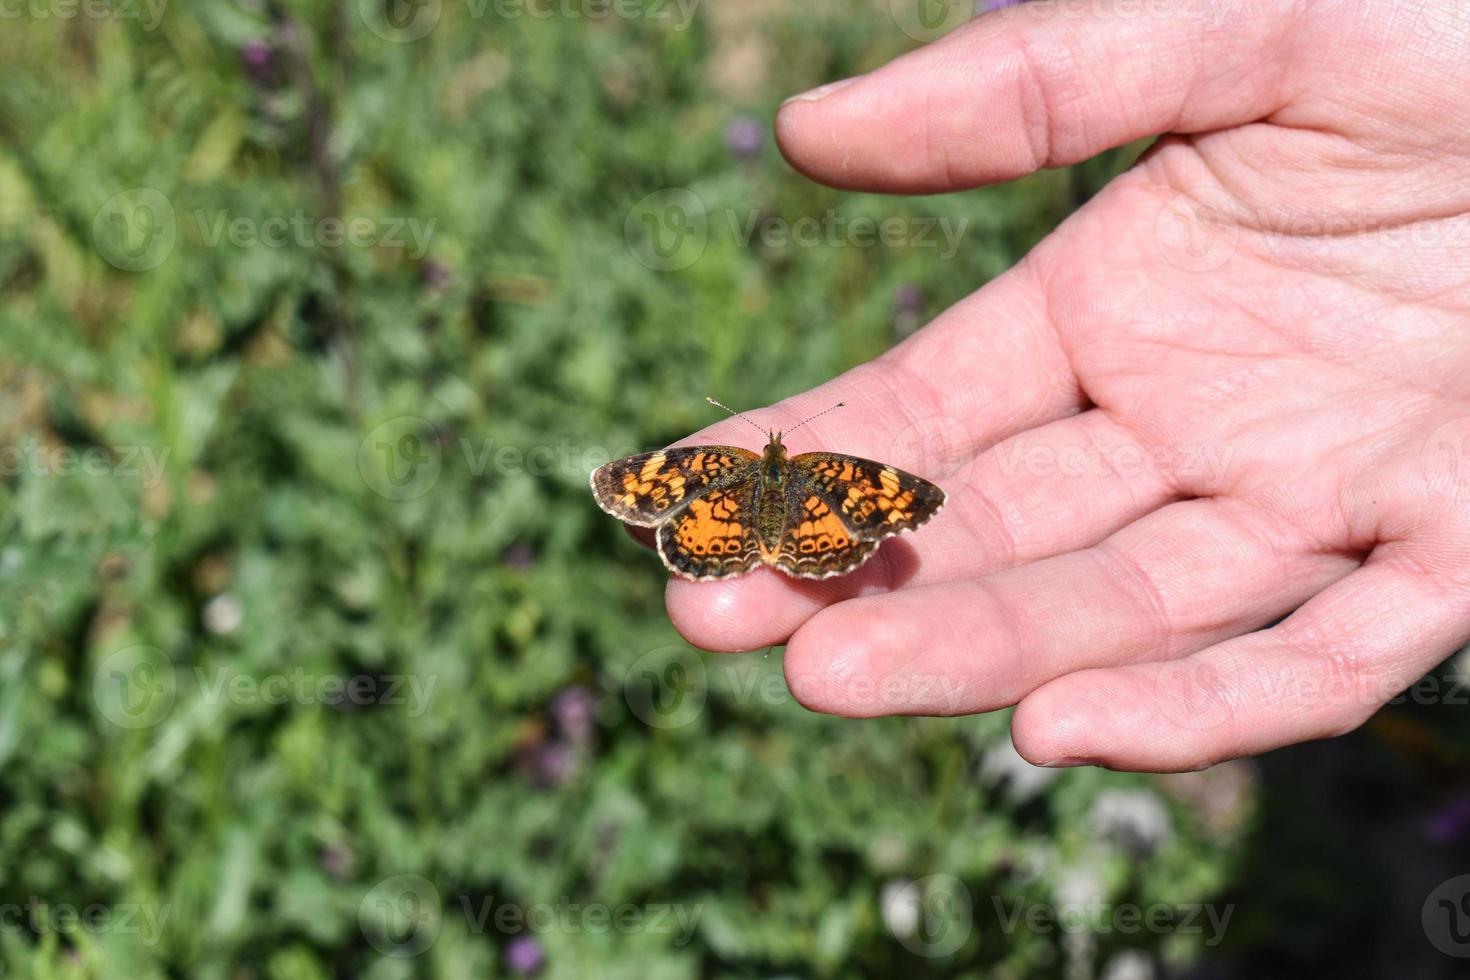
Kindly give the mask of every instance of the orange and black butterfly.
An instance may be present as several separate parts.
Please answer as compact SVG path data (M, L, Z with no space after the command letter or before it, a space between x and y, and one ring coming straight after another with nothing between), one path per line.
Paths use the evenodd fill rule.
M788 457L780 432L766 432L769 440L763 455L735 446L681 447L637 454L603 465L591 474L591 485L599 507L628 524L656 527L657 550L668 569L683 578L702 581L738 576L764 563L795 577L821 579L852 572L871 556L884 538L923 525L943 506L945 494L937 485L888 465L838 453L814 452ZM711 403L744 419L741 415L708 398Z

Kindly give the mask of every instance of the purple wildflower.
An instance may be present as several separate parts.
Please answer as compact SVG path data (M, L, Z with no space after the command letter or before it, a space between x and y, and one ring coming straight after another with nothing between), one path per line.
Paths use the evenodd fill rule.
M765 139L765 126L759 119L749 116L741 116L732 120L727 126L725 133L725 143L729 152L738 159L751 160L759 157L763 148Z
M258 85L265 86L271 84L275 76L275 53L267 42L260 40L252 40L245 43L239 52L247 76Z
M523 976L529 976L537 973L545 966L546 958L544 950L534 936L522 935L514 938L507 944L504 955L506 966L511 972Z
M586 745L594 734L596 723L595 715L597 698L588 688L574 684L562 690L553 699L550 706L550 714L558 730L574 745Z

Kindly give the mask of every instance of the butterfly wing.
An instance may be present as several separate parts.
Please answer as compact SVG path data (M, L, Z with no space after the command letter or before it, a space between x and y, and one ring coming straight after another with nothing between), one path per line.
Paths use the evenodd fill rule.
M792 471L800 478L800 488L804 493L802 516L815 517L820 509L813 501L825 506L830 514L818 523L817 530L827 530L835 523L841 525L856 541L874 543L899 532L917 528L934 516L945 503L945 492L933 483L889 465L846 455L830 453L806 453L792 458Z
M683 506L707 490L724 486L750 475L762 458L749 450L728 446L702 446L667 449L637 454L607 463L592 472L590 481L595 498L602 509L626 523L643 526L656 526L664 523Z
M878 547L878 540L862 540L836 513L826 499L803 479L799 486L794 480L788 504L789 518L773 563L788 574L803 578L825 578L850 572L865 562Z
M709 490L690 499L676 514L660 525L657 534L658 551L666 566L680 576L695 580L719 579L745 573L761 561L761 553L755 521L759 483L752 479Z

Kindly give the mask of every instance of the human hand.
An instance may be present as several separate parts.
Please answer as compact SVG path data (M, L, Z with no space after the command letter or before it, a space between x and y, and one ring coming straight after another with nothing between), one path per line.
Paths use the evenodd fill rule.
M764 570L719 583L669 582L670 618L695 645L738 651L786 642L785 669L793 693L812 709L850 716L975 713L1017 704L1012 733L1021 755L1036 763L1173 771L1349 730L1470 638L1470 139L1470 16L1439 0L1369 4L1332 0L1233 5L1164 0L1122 12L1044 2L998 11L874 72L789 101L776 122L783 153L806 175L837 186L895 193L950 192L1067 164L1150 134L1171 134L1011 269L885 356L755 416L776 428L841 400L850 407L811 424L790 451L825 449L881 459L937 481L949 494L949 506L920 534L890 541L854 575L813 583ZM741 423L725 419L687 442L739 442Z

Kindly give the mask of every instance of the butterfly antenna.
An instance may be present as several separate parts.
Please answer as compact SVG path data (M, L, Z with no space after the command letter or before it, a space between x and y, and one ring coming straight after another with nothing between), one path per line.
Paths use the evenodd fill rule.
M811 416L799 423L790 430L783 434L789 434L802 426L836 409L844 407L843 401L838 403L826 409Z
M706 401L712 405L725 411L731 415L739 418L745 421L761 432L763 436L770 437L770 432L762 428L743 414L732 409L711 397L706 396Z

